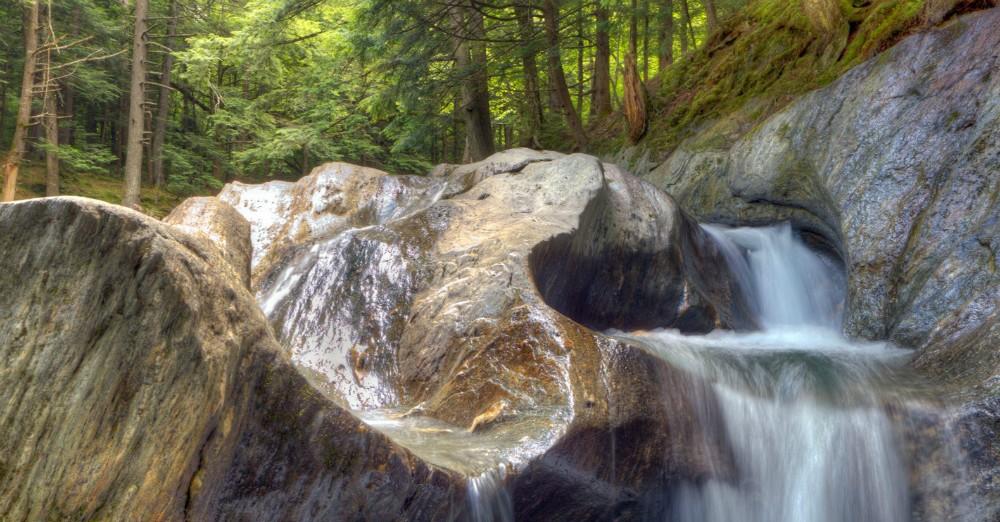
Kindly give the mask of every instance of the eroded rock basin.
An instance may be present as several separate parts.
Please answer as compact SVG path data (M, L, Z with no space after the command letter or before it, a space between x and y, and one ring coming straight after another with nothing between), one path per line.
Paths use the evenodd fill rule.
M271 259L268 269L253 268L255 293L297 365L318 390L427 462L465 476L468 517L483 519L533 519L826 520L902 520L961 516L976 521L997 512L990 493L965 478L977 465L966 444L947 439L963 430L935 386L910 368L911 350L849 341L839 334L846 303L844 266L834 250L811 251L791 227L732 231L698 225L666 195L615 167L586 156L509 150L504 156L462 169L460 177L422 180L422 190L401 190L417 183L343 165L318 168L305 183L324 187L357 186L359 182L321 178L363 176L383 191L366 200L332 192L289 207L318 215L283 219L297 224L293 235L255 233L255 259ZM239 209L245 200L260 203L275 187L233 186L221 196ZM343 218L330 217L325 197L383 207L336 207ZM622 333L639 327L654 333Z

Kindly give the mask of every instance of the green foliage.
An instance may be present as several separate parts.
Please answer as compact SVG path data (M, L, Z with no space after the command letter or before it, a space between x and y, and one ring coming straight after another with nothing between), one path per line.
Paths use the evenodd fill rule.
M83 143L79 148L71 145L54 146L42 142L38 147L45 152L55 149L58 155L61 168L73 174L103 174L107 172L110 165L117 161L117 157L110 152L107 148L99 144Z
M721 30L710 38L705 46L681 59L662 74L654 101L654 114L645 146L658 151L670 151L696 130L714 122L730 125L722 120L731 119L743 126L754 124L779 109L795 96L829 83L865 59L891 45L919 24L924 0L876 0L857 8L850 2L839 2L843 19L838 31L830 34L817 30L800 3L781 0L753 0L746 8L728 19Z
M570 148L565 120L550 99L549 46L542 30L542 12L533 4L530 35L523 37L514 3L469 3L484 14L484 33L470 40L484 45L488 63L475 63L461 71L455 65L456 42L472 38L457 27L453 9L466 3L427 0L150 0L148 115L156 114L172 4L178 13L163 158L167 192L154 191L156 208L175 197L214 192L227 180L295 179L324 161L348 161L400 173L427 173L433 163L462 161L466 133L460 108L461 90L470 73L487 72L492 122L498 148L519 144L530 121L523 57L535 57L543 122L534 137L547 149ZM619 113L599 119L590 114L597 27L595 6L608 8L612 99L617 108L623 95L622 68L629 41L629 21L637 20L638 67L650 92L650 127L643 146L659 152L669 151L696 129L715 124L720 140L762 120L794 96L831 81L923 24L926 0L831 0L827 3L784 0L714 0L722 26L710 35L703 0L688 0L690 19L685 26L681 0L673 0L673 12L664 12L665 2L650 0L635 3L606 0L560 0L559 52L574 107L587 127L594 152L611 152L625 145L624 121ZM118 0L62 0L52 3L51 31L64 45L53 56L59 91L61 125L71 141L57 148L70 188L118 200L118 190L111 190L124 158L132 21L131 3ZM12 135L23 57L21 2L0 2L0 87L4 101L0 142ZM673 20L673 37L664 48L671 48L675 63L660 70L658 57L662 21ZM30 160L40 160L47 146L32 142ZM806 5L820 5L819 14L804 11ZM682 33L690 51L681 57ZM101 177L90 187L86 179ZM724 146L716 140L704 146Z

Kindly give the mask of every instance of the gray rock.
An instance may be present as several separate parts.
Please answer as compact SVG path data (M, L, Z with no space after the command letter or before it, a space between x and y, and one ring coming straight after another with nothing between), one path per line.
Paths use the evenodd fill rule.
M256 304L234 271L227 270L221 251L206 241L127 209L81 198L51 198L0 205L0 319L0 421L0 518L7 520L96 519L106 520L391 519L439 520L459 515L465 493L455 475L432 468L317 394L282 354Z
M442 177L447 179L447 185L443 197L453 197L468 190L486 178L499 174L519 172L531 163L555 160L564 155L553 151L540 151L524 148L516 148L502 151L478 162L462 165L438 165L429 175L433 177Z
M216 246L238 277L249 288L250 282L252 251L250 225L233 207L213 197L188 198L162 220L191 234L202 236Z
M1000 11L995 9L959 18L942 28L910 37L892 49L854 69L829 86L803 97L737 142L731 150L693 150L683 146L645 178L673 195L700 220L759 224L789 219L801 229L825 239L846 261L850 279L847 332L865 338L887 338L918 349L934 344L943 331L971 331L995 310L1000 293L1000 275L992 268L1000 240L998 233L1000 178L1000 81L997 75ZM697 136L690 143L708 141Z
M445 184L440 180L416 176L390 176L379 170L342 163L328 163L314 169L311 174L294 183L275 181L258 185L247 185L238 182L226 185L218 197L239 210L251 224L253 249L253 271L255 284L264 273L268 272L275 261L274 256L288 247L319 238L332 236L347 229L380 224L406 215L425 207L440 196Z
M673 480L698 480L715 469L707 461L726 461L726 446L689 422L697 413L685 394L692 378L652 356L588 328L680 327L702 331L720 324L746 324L746 316L722 270L724 260L699 229L662 191L590 156L512 151L441 175L478 182L444 199L422 198L427 207L381 223L318 234L291 246L274 249L272 267L257 279L258 299L300 368L329 396L356 409L388 408L433 418L465 430L502 439L522 425L533 426L527 438L519 436L505 452L521 466L536 458L578 462L612 471L619 464L635 473L618 472L604 478L608 495L597 497L578 511L598 518L626 498L657 495ZM644 439L645 447L612 463L604 443L617 437ZM555 482L550 492L587 490L584 477ZM595 309L571 306L582 293L588 294ZM637 306L620 311L613 300L639 299ZM550 467L539 464L523 477L541 477ZM532 513L542 516L551 506L532 501ZM650 261L663 272L641 270L637 261ZM252 223L255 211L236 205Z
M893 48L854 69L829 86L802 97L736 142L732 149L698 148L713 140L696 135L646 176L702 221L757 224L789 220L817 245L839 254L849 273L849 298L845 329L851 336L890 340L916 350L913 366L939 386L949 416L933 418L916 408L902 428L918 441L914 443L915 481L922 481L920 473L944 477L939 458L922 453L950 437L973 472L939 491L939 495L917 500L917 510L931 520L946 505L976 521L1000 517L1000 492L995 479L1000 470L1000 408L1000 276L995 259L1000 248L1000 37L1000 8L956 18L942 27L907 38ZM975 491L974 507L953 507L959 486ZM914 425L934 428L911 430Z

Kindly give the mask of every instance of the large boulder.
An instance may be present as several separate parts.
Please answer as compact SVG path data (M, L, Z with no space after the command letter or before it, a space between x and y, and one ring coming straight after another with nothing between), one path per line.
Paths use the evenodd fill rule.
M0 430L0 520L212 520L435 519L460 516L464 490L456 475L430 467L315 392L283 355L254 299L214 244L124 208L78 198L55 198L0 205L0 337Z
M249 222L231 206L213 197L196 197L185 200L162 220L193 235L202 237L216 246L231 268L235 271L239 279L249 288L250 284L252 251Z
M444 186L441 181L419 176L390 176L376 169L343 163L328 163L314 169L311 174L294 183L278 181L257 185L248 185L237 182L226 185L218 199L239 209L250 223L252 231L254 282L277 261L275 256L286 248L349 229L383 223L406 215L425 206L438 197Z
M602 493L577 512L598 518L642 498L653 498L673 481L699 481L721 468L709 462L725 461L726 447L693 422L697 406L685 398L696 380L651 355L600 333L601 329L674 327L701 332L717 326L749 326L749 318L726 272L724 258L705 234L662 191L590 156L508 151L469 167L448 168L426 181L429 196L412 198L425 206L380 222L345 228L335 222L328 227L313 226L300 242L264 240L272 265L254 273L258 300L301 370L332 399L360 410L387 409L435 419L459 429L511 442L499 460L527 468L522 480L552 473L555 458L560 470L602 468ZM552 483L551 496L514 503L539 517L551 512L566 493L581 494L596 480L580 470ZM279 208L277 204L257 200L252 206L226 196L255 228L256 208ZM606 445L617 438L644 441L633 453L609 454ZM240 186L241 194L275 194L275 188ZM373 182L383 186L418 183L406 178ZM276 221L293 222L302 218L282 215ZM575 305L580 298L589 299L589 308ZM508 484L513 491L542 493Z

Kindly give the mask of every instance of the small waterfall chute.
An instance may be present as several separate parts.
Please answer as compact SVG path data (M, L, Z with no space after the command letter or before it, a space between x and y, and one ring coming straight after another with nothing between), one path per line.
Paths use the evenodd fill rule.
M704 227L726 257L731 271L755 312L762 331L742 333L721 331L691 337L669 329L625 335L671 363L701 376L710 382L736 466L736 479L710 479L700 484L685 484L671 494L673 515L680 520L772 522L823 521L903 522L909 518L909 495L905 468L897 446L896 437L879 394L880 383L894 372L907 357L907 352L885 343L856 343L840 334L844 297L844 276L838 264L808 249L788 224L763 228Z

